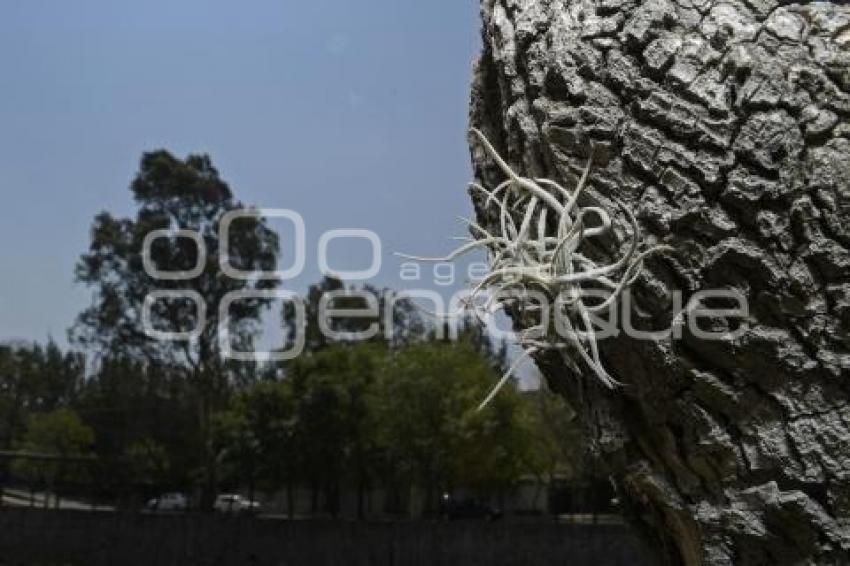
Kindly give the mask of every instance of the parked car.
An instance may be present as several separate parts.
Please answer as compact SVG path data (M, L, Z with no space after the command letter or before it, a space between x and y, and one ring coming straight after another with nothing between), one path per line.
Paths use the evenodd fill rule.
M181 511L186 511L189 506L188 498L183 493L165 493L158 497L152 499L147 502L146 506L149 510L156 511L168 511L172 512Z
M442 517L449 520L464 519L473 519L496 520L502 518L502 512L485 501L480 499L473 498L459 499L455 499L445 494L441 501L440 512Z
M243 497L238 494L220 494L217 498L214 504L215 511L225 513L245 513L256 512L259 508L261 504Z

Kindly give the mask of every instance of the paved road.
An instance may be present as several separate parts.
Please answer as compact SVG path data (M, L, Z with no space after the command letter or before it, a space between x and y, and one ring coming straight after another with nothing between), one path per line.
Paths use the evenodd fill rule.
M32 494L28 491L5 488L2 493L2 504L14 507L45 507L45 499L50 508L56 508L55 494L36 492ZM65 510L85 510L114 511L114 507L102 505L92 505L89 503L66 498L60 498L58 508Z

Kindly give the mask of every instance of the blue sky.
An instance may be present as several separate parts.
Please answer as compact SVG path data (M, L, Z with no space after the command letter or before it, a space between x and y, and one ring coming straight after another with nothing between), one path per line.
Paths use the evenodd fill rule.
M395 250L431 255L447 251L453 245L446 237L465 233L454 217L472 212L465 189L471 173L465 135L471 66L480 48L478 8L476 0L338 0L225 2L204 0L126 2L91 0L83 2L4 0L0 6L0 183L4 203L0 209L0 341L17 338L43 340L50 334L64 344L66 329L89 300L89 291L73 283L73 265L87 246L91 220L102 209L126 216L133 210L128 187L142 152L163 147L182 157L191 152L207 152L240 199L251 205L294 209L304 216L307 228L307 269L302 277L286 285L299 291L319 277L315 246L321 233L332 228L369 228L378 233L384 243L384 268L372 283L397 287L398 262L390 254ZM362 266L367 256L364 245L335 248L339 269Z

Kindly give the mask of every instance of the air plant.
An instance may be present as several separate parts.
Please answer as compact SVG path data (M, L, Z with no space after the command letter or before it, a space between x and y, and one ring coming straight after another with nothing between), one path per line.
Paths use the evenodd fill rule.
M475 183L470 184L470 191L481 194L484 214L492 211L498 219L492 232L472 220L465 220L473 237L444 257L423 257L397 254L416 261L447 262L475 250L485 250L488 254L490 272L475 285L462 305L462 310L470 309L480 319L501 309L510 309L514 318L524 329L518 333L518 341L523 351L479 406L479 411L491 401L510 378L524 359L546 350L558 350L565 354L565 359L577 370L571 354L576 354L604 385L613 389L619 384L606 370L601 362L592 318L616 306L621 295L641 274L645 258L651 254L672 249L668 246L654 246L639 253L640 230L632 211L618 199L613 198L631 226L631 240L624 254L611 263L601 265L586 255L587 240L609 232L612 225L610 212L600 206L580 206L579 197L587 185L593 159L592 151L576 187L571 192L551 179L531 179L520 176L509 166L479 129L471 129L472 133L506 176L506 180L491 190ZM548 299L544 304L538 299L542 296ZM544 308L549 308L550 316L545 316ZM605 292L600 301L600 289Z

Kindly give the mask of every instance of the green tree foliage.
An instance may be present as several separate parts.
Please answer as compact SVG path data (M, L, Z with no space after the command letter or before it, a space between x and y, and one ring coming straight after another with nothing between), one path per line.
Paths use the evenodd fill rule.
M219 242L220 222L225 213L245 208L234 196L207 156L190 155L184 162L162 150L143 155L139 171L130 187L138 207L135 218L116 218L107 212L97 215L92 227L90 251L81 257L76 269L77 280L95 289L94 304L80 315L71 335L79 343L113 354L118 352L131 353L142 359L186 368L193 377L204 379L206 371L218 369L217 306L229 291L274 287L274 280L247 280L220 276L219 255L227 252L232 266L247 271L275 269L278 250L278 239L261 217L244 217L231 223L229 242ZM186 290L198 292L208 307L207 320L197 341L189 346L176 348L175 343L153 339L144 332L141 318L143 302L148 293L157 290ZM174 236L175 230L190 230L200 234L207 251L202 273L194 279L173 281L151 278L145 271L142 259L143 242L154 230L169 230L173 235L155 240L151 249L152 260L159 271L189 271L198 262L197 247L189 238ZM157 301L152 310L153 325L159 330L179 331L193 328L198 319L196 308L187 301ZM233 305L231 317L237 330L246 330L258 319L265 300L243 300Z
M401 324L403 340L311 340L306 353L284 366L223 367L212 362L206 371L220 372L221 384L206 426L196 410L213 400L192 376L192 366L177 354L148 356L133 346L107 350L84 381L84 360L78 354L62 353L57 346L0 345L0 426L6 447L56 457L18 459L13 467L18 477L46 488L83 479L96 485L102 497L131 506L166 491L192 491L202 470L207 489L286 491L291 512L294 488L313 488L315 511L338 512L343 492L357 493L360 515L365 514L371 490L381 488L390 495L390 511L407 512L416 500L433 509L441 492L461 487L485 496L508 492L521 477L531 475L543 482L581 473L581 438L562 402L541 392L522 392L507 386L482 412L475 409L506 368L508 356L504 345L494 346L480 328L469 322L462 325L456 342L423 335L415 325L421 323L409 304L409 325ZM344 288L341 281L328 278L312 288L304 300L309 311L317 317L321 291ZM364 321L334 320L337 330L359 331ZM335 308L362 308L361 300L342 296Z
M521 474L527 439L519 422L521 398L515 388L508 388L481 412L475 409L498 377L491 358L483 352L474 334L466 333L456 342L428 342L413 345L390 356L381 376L380 432L392 470L397 474L395 484L401 486L419 486L426 491L426 503L433 504L440 491L462 486L489 493L507 489Z
M268 367L257 368L230 391L211 420L210 449L218 475L216 487L225 490L245 489L287 493L290 513L295 488L313 488L316 512L338 512L342 492L357 494L360 514L367 512L370 492L378 487L390 493L390 511L406 512L416 500L433 509L440 493L460 487L485 496L508 492L521 477L535 476L541 484L582 474L583 441L563 400L542 392L522 392L507 386L482 412L475 409L501 374L505 364L505 348L494 348L485 335L471 325L464 326L457 341L427 339L393 347L383 341L330 343L287 364L284 376ZM21 460L14 466L19 478L47 488L46 482L91 481L101 497L132 506L164 491L191 489L204 462L198 452L204 437L194 410L198 393L180 368L154 365L126 355L104 358L83 385L47 404L42 389L49 380L33 377L48 366L44 348L0 347L0 366L6 388L0 394L3 407L10 408L14 394L26 401L18 405L20 424L11 449L70 455L69 464L61 471L48 460ZM63 442L59 430L80 431L80 424L93 435L82 442ZM80 475L79 455L97 455L97 461L85 467L86 477ZM75 369L79 361L74 355L60 355L66 364ZM62 412L45 412L56 402ZM72 370L60 375L77 376Z
M182 372L194 389L197 401L204 463L205 504L210 506L215 482L215 461L210 449L211 415L227 396L228 372L219 355L218 335L218 304L230 291L272 288L277 282L264 279L240 279L222 276L219 267L220 254L228 254L231 266L244 271L269 271L275 269L278 250L278 238L259 216L242 217L231 224L228 242L219 241L219 228L224 214L244 207L234 196L207 156L191 155L184 160L177 159L165 150L143 154L139 171L130 187L138 208L134 218L117 218L106 212L99 214L92 225L90 250L81 257L76 269L77 280L95 289L93 305L81 313L70 335L75 342L110 356L128 356L156 368ZM152 338L142 325L143 305L147 295L156 290L192 291L200 295L207 308L207 317L196 341L170 342ZM200 235L207 251L201 274L194 279L177 281L154 279L145 272L142 252L145 239L153 230L167 230L170 235L155 240L151 248L151 259L159 271L190 271L199 261L197 246L190 238L177 237L175 230L190 230ZM151 320L156 330L185 331L198 327L199 310L191 301L180 299L155 301L151 309ZM262 309L268 302L263 299L246 299L234 303L230 312L230 333L236 349L246 349L257 328Z
M281 381L262 381L237 393L228 410L217 414L215 420L215 443L218 457L225 466L224 482L238 485L247 483L252 493L256 485L269 493L285 487L290 497L297 477L298 455L296 443L298 419L291 381Z
M45 482L49 485L83 481L87 478L90 466L85 462L92 454L95 438L93 430L84 424L77 413L70 409L61 408L49 413L33 414L27 420L27 427L19 449L26 456L15 460L12 467L14 474L30 481Z
M145 437L129 446L126 450L124 456L130 472L130 479L133 485L147 485L156 486L165 484L168 480L170 469L170 461L168 452L165 446L150 438Z
M297 360L291 371L294 392L298 401L298 450L302 460L302 468L314 491L314 508L319 490L325 493L326 510L332 513L338 512L340 487L343 481L355 486L358 492L359 508L362 514L363 493L373 479L378 461L377 426L374 408L376 376L387 353L386 346L378 342L353 345L338 344Z
M561 396L554 395L544 390L528 391L525 396L523 423L533 433L528 436L530 443L529 459L527 463L528 471L538 477L541 483L551 483L557 476L577 481L583 479L589 473L584 433L572 408Z
M505 493L525 474L545 477L537 470L548 457L534 453L546 447L534 439L543 420L532 414L538 405L514 387L509 387L481 412L475 409L500 375L501 354L469 326L458 341L422 341L394 349L380 342L332 344L293 361L283 381L261 382L236 394L230 410L219 416L219 453L231 459L233 472L246 484L245 472L252 469L263 486L272 489L297 485L312 487L314 511L338 512L343 488L358 495L358 512L364 514L366 494L374 487L388 489L396 511L408 508L414 491L424 494L426 508L433 509L442 491L463 487L484 495Z
M197 412L196 392L185 379L182 371L146 364L128 357L113 356L102 361L94 374L87 379L75 407L85 422L96 431L96 451L101 460L97 480L99 488L106 494L116 494L126 490L130 487L154 483L160 486L186 486L195 471L204 464L199 448L202 438ZM154 453L162 450L167 465L163 466L159 455ZM143 462L143 455L150 452L150 462Z
M78 353L63 353L54 341L49 340L45 348L37 344L0 345L0 448L9 449L23 431L27 414L34 412L49 412L61 407L72 405L78 398L83 384L85 365L84 358Z

